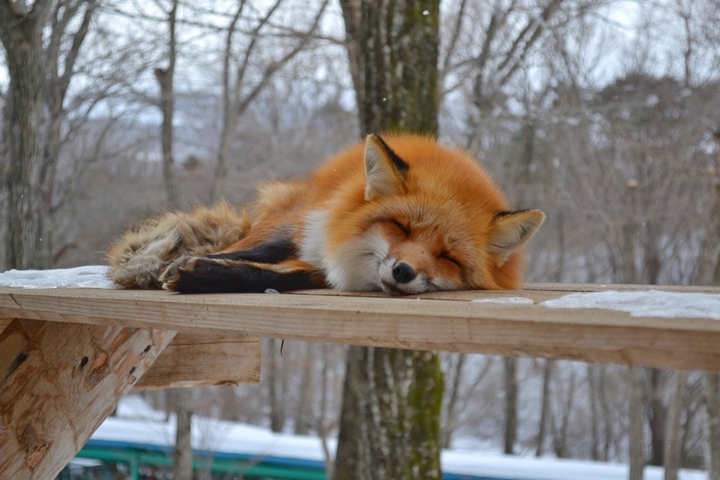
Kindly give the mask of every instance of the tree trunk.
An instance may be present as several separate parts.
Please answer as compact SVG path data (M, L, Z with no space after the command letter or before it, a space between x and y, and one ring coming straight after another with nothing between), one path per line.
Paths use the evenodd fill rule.
M224 56L222 84L223 88L222 107L222 126L220 135L217 161L211 193L210 201L212 205L221 199L221 179L227 175L227 162L230 150L231 138L235 131L238 116L235 105L238 94L231 95L231 60L233 53L232 49L233 45L233 37L235 33L237 24L246 3L242 1L238 3L236 12L229 24L227 29ZM235 87L239 89L240 85Z
M517 428L517 409L518 395L517 372L517 360L512 357L506 357L503 360L504 366L505 408L504 406L505 420L504 443L504 453L510 455L514 454L514 445L516 440Z
M587 364L587 377L590 390L591 424L592 443L591 452L591 459L595 461L600 461L600 416L598 410L598 394L599 396L598 384L596 376L597 365L593 364Z
M15 268L24 269L36 267L37 234L41 212L41 184L40 171L43 155L44 96L45 83L43 33L53 1L45 0L36 0L29 9L23 1L0 1L0 36L5 52L5 62L10 79L4 109L4 126L3 139L9 164L5 181L8 194L7 201L7 227L5 243L5 268Z
M315 390L315 384L313 376L314 360L314 344L310 343L306 343L306 353L303 368L300 389L300 397L296 412L294 431L295 435L308 435L312 424L312 413L313 397Z
M546 428L549 416L550 398L550 384L554 367L554 360L549 359L545 360L542 391L541 416L539 422L536 451L535 456L540 458L544 453L544 448L546 433Z
M667 413L667 408L662 399L662 393L664 384L663 377L663 371L657 368L647 369L649 380L649 397L646 402L646 409L651 436L651 454L649 464L656 466L662 466L664 463L664 450L665 432Z
M349 352L335 471L335 479L391 479L441 478L439 452L440 433L439 420L442 390L442 374L438 357L435 353L392 349L352 346Z
M707 372L703 373L704 387L705 405L707 417L708 441L706 448L706 452L708 459L707 465L708 475L708 480L720 480L720 374L716 373Z
M711 236L710 239L720 237L720 149L716 150L715 167L716 174L710 185L711 189L714 191L715 197L709 213L709 225L714 225L714 228L710 227L708 232ZM711 265L715 265L709 268L709 276L708 280L710 285L720 285L720 256L716 255L711 261ZM713 135L716 142L720 147L720 128L718 128Z
M167 195L168 207L172 209L179 207L179 201L175 165L173 155L173 128L174 106L174 72L176 60L176 17L179 0L173 0L172 7L168 17L169 36L168 47L168 55L169 63L166 69L157 68L154 72L159 84L161 91L159 104L163 117L161 128L161 141L163 161L163 177Z
M359 72L353 77L360 119L360 135L364 137L368 133L381 133L386 130L413 131L437 135L438 98L437 67L439 36L439 3L431 0L389 0L383 3L372 0L341 0L346 31L351 72Z
M567 396L562 404L561 413L561 422L559 430L555 432L554 441L554 447L557 458L566 458L569 456L567 451L568 441L568 431L570 423L570 416L572 412L576 390L575 384L576 378L575 371L571 371L571 375L568 383Z
M270 410L271 431L278 433L283 431L285 423L285 404L283 396L284 391L281 387L280 375L277 363L277 349L276 345L277 341L274 339L267 339L267 350L269 357L267 363L267 379Z
M602 461L609 461L610 455L610 449L613 443L613 438L614 434L613 423L612 410L610 406L607 394L606 381L606 367L602 365L598 368L600 369L599 380L600 404L603 412L604 424L604 436L602 456Z
M320 437L325 461L325 474L327 479L332 479L334 470L334 460L331 455L328 443L328 434L332 427L328 425L326 419L327 415L329 391L330 387L328 382L329 378L328 371L328 351L329 347L326 343L321 346L322 356L321 386L320 411L317 423L317 432Z
M352 346L349 350L334 479L440 479L440 413L443 385L443 378L438 355L434 353ZM438 109L437 68L439 36L439 3L433 0L390 0L383 3L371 0L342 0L346 32L360 36L350 40L349 57L359 75L356 83L361 134L391 130L436 134Z
M681 442L682 416L684 400L686 390L687 376L687 371L675 371L671 389L671 398L669 407L665 432L664 457L664 480L678 480L678 472L680 467L682 446Z
M644 453L643 424L643 406L642 383L642 371L640 367L631 367L629 371L629 430L629 480L642 480L644 476L644 466L645 462Z
M182 388L180 389L175 389L177 428L176 429L176 438L174 454L173 475L174 480L192 480L193 476L191 436L191 420L193 412L193 390L190 388Z

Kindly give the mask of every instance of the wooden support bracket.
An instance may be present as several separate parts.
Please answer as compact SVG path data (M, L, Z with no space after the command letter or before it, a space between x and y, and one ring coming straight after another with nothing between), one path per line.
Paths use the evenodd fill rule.
M261 339L244 336L231 332L214 331L208 330L203 332L193 333L180 332L151 367L135 385L133 390L221 385L236 385L250 383L258 383L260 379L261 353Z
M62 323L22 319L17 319L8 324L7 320L0 321L0 425L0 478L18 480L55 478L122 398L145 372L177 333L173 331Z

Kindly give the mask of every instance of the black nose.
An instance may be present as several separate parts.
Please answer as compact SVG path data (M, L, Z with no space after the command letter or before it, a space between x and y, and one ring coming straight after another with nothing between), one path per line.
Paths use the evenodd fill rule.
M399 283L407 283L411 281L415 278L416 274L415 270L409 265L403 262L399 262L393 267L392 272L394 279Z

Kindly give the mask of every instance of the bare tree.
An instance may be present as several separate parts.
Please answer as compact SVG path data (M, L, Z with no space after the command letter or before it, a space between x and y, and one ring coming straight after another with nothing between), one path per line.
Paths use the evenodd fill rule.
M433 353L379 348L351 347L349 351L334 475L335 479L363 478L368 479L440 478L440 412L443 384L439 356ZM355 84L359 110L361 134L395 129L436 133L438 112L437 69L439 34L439 2L424 0L412 2L398 0L382 3L366 0L342 0L341 5L350 42L357 42L348 50L350 62L357 62L354 68L359 74Z
M629 473L629 480L642 480L644 476L645 456L644 451L643 428L643 406L642 383L642 370L638 367L631 367L628 372L630 392L628 401L629 405L629 456L630 460Z
M550 394L550 385L555 364L555 360L548 359L545 360L542 389L541 412L538 429L536 450L535 457L541 457L544 453L544 448L547 424L549 419L551 395Z
M40 167L40 188L42 192L42 213L38 218L38 245L37 249L40 259L38 263L45 269L53 265L55 255L53 237L54 233L53 216L57 207L55 200L56 175L63 141L62 136L62 129L68 114L65 103L72 76L76 71L76 65L81 48L89 31L91 20L95 14L97 4L96 0L64 0L55 2L50 18L51 33L46 49L47 91L47 128L42 163ZM82 15L80 26L74 32L69 30L69 23Z
M314 366L315 349L313 344L307 343L305 346L305 353L302 359L302 373L300 387L300 394L298 399L294 424L294 432L298 435L308 435L313 422L312 416L313 396L316 389L315 381L313 372Z
M312 40L330 0L323 0L309 28L305 31L296 34L297 40L294 46L286 53L278 58L265 61L266 67L254 84L249 85L251 60L256 56L260 38L265 27L269 25L272 18L284 0L276 0L256 22L248 35L249 39L243 51L237 57L234 53L234 38L237 32L238 23L246 6L246 0L241 0L227 27L223 59L223 72L222 123L217 160L210 201L215 202L222 197L224 179L227 174L227 165L232 140L236 132L239 119L255 99L270 83L275 74L301 52L306 49ZM232 80L233 69L235 74Z
M570 419L573 412L573 408L577 392L575 384L576 380L576 373L574 369L570 371L568 386L566 384L566 390L560 404L560 412L559 416L560 426L557 425L553 419L553 448L558 458L564 458L568 457L569 435ZM553 417L557 414L553 413Z
M649 463L652 465L662 466L664 463L664 454L665 448L664 444L666 436L665 432L667 423L668 409L663 400L663 395L665 388L665 372L659 369L646 369L647 389L646 411L651 434L651 454Z
M177 46L176 35L177 15L179 0L172 0L167 19L169 37L167 45L168 51L168 66L164 68L155 68L154 73L161 90L158 105L162 113L161 136L163 176L167 197L168 206L172 209L179 208L179 198L173 154L173 130L174 108L174 79L177 56Z
M465 423L461 420L467 413L469 403L477 403L478 389L488 377L495 362L495 357L489 356L470 356L466 354L459 354L453 370L453 376L446 375L447 384L446 388L447 392L445 396L446 404L443 410L445 414L445 420L443 428L443 448L451 448L453 436L458 428ZM477 373L471 378L466 366L468 362L473 367L469 370ZM475 362L482 358L482 363L479 367ZM450 366L445 369L450 371Z
M687 372L683 371L674 371L671 386L671 399L669 404L664 449L664 480L678 480L678 472L680 467L682 448L681 442L682 416L687 384Z
M517 359L513 357L503 357L504 374L505 408L504 451L505 454L513 454L517 434L518 420L518 390L517 367Z
M489 10L490 14L485 28L477 30L483 36L480 53L472 62L473 82L473 102L475 109L468 122L468 145L477 147L482 123L501 96L501 89L525 66L529 55L542 37L551 21L563 4L564 0L551 0L537 10L530 9L524 21L524 27L518 31L513 26L518 11L523 9L520 1L514 0L503 8L502 2L495 1ZM504 41L499 41L502 36Z
M29 5L24 1L3 0L0 4L0 36L5 52L5 59L10 79L4 110L4 130L3 134L9 165L5 182L8 195L7 229L5 243L5 263L7 268L27 268L35 266L38 240L38 222L42 214L40 209L42 195L41 168L43 161L43 135L45 95L45 81L43 32L53 5L51 0L37 1Z
M705 401L705 406L707 417L707 435L708 439L706 448L708 477L709 480L720 480L720 374L714 373L703 373L703 381Z
M192 437L191 432L191 427L193 411L193 389L189 388L182 388L178 389L174 389L176 420L176 433L174 453L173 472L173 478L176 480L193 480L193 458L191 441Z
M459 392L462 379L463 369L466 358L466 354L461 353L456 355L457 359L455 363L452 379L452 385L448 390L447 398L449 399L445 408L446 414L446 419L445 427L443 431L442 448L450 448L452 436L454 430L457 424L458 416L458 400L461 392Z
M284 371L278 364L278 359L279 353L276 339L266 339L267 350L267 367L265 371L267 372L267 381L270 411L271 430L274 432L282 432L286 421L286 408L284 383L283 379L285 375Z

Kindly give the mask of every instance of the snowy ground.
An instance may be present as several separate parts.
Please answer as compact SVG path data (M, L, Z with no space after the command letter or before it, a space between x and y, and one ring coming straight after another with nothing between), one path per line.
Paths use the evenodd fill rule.
M97 265L95 266L87 266L65 269L43 270L10 270L0 274L0 287L45 288L101 288L105 289L120 288L106 276L110 267Z
M627 312L636 317L693 318L708 318L720 320L720 295L714 294L688 293L680 293L655 290L640 292L623 292L611 291L587 293L577 293L564 296L557 299L542 302L541 305L552 308L594 308L615 310Z
M533 457L506 456L491 450L465 450L446 450L442 452L442 467L444 472L489 478L523 480L625 480L629 474L627 465L575 460L563 460L547 457L538 459ZM319 437L275 433L261 427L194 416L193 421L193 448L210 451L243 454L261 457L280 457L294 459L324 461L322 446ZM139 396L131 395L121 401L115 417L109 417L92 436L93 440L147 444L161 446L172 446L175 434L175 420L173 416L166 422L164 413L153 410ZM706 473L699 471L683 470L680 474L680 480L707 480ZM663 468L645 467L645 480L662 480ZM328 443L333 456L336 445L334 439Z

